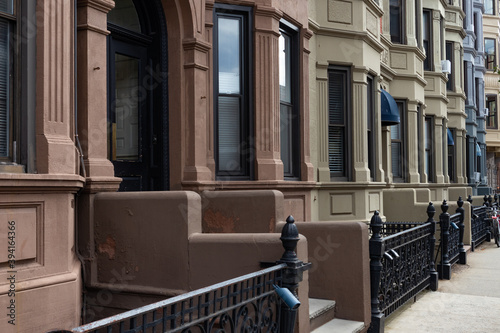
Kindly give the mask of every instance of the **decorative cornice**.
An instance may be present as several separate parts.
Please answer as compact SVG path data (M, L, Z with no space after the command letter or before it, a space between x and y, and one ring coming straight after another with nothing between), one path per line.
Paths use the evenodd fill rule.
M108 0L78 0L77 5L79 7L87 7L95 9L105 13L107 13L112 9L116 6L115 5L114 1Z
M184 51L193 50L204 52L208 52L212 47L212 45L202 40L195 38L187 38L182 41L183 46Z
M99 34L108 35L110 34L110 31L107 30L91 24L86 23L84 24L80 24L77 26L77 30L80 31L87 30L99 33Z
M270 17L278 21L283 17L283 12L280 10L274 7L258 5L257 4L255 12L255 16L259 16Z
M309 22L311 30L317 35L327 36L332 37L347 38L353 40L357 40L365 42L378 52L380 53L384 50L383 46L380 41L374 38L372 35L365 31L361 32L353 31L349 31L333 28L329 28L317 26L313 25L311 19Z

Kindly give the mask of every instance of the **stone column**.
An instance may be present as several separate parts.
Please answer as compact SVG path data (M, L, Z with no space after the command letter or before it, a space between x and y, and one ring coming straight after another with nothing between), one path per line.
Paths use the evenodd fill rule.
M121 179L114 177L114 168L108 157L108 135L107 112L108 103L107 96L107 34L107 14L114 6L114 1L108 0L78 0L77 24L78 34L78 73L78 132L81 144L87 180L87 187L97 186L101 190L116 190Z
M71 1L46 0L37 2L37 9L36 65L37 69L36 82L36 144L37 156L36 165L38 173L47 174L77 174L77 156L73 139L75 134L74 123L74 101L75 97L73 75L74 68L73 47L74 43L73 26L73 6Z
M352 116L352 124L353 132L351 137L353 165L354 171L353 180L357 182L366 182L370 181L370 170L368 169L367 132L367 78L368 71L366 67L358 68L354 67L353 70L353 84L352 101L353 101L351 114Z
M279 84L279 65L278 50L279 52L278 40L280 35L279 30L279 22L281 15L276 9L264 6L259 6L255 12L255 79L258 83L255 92L255 144L256 166L256 180L282 180L284 176L283 165L281 160L280 149Z
M444 118L435 116L434 121L434 144L435 170L435 182L440 184L444 183L443 157L443 136Z
M317 126L318 132L316 135L318 142L318 182L330 182L329 156L328 147L328 132L329 118L328 107L329 109L328 100L328 63L321 63L317 62L316 67L317 102L318 114Z
M418 128L418 121L421 121L418 118L418 101L412 100L408 101L407 110L408 110L407 115L406 138L406 147L403 148L407 150L407 154L408 158L407 162L408 176L408 183L419 183L420 179L418 157L418 143L422 138L419 137Z

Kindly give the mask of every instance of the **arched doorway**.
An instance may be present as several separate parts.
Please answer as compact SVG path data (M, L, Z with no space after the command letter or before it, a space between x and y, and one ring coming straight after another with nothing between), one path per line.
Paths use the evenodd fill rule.
M115 176L123 179L119 191L142 191L165 190L169 189L168 148L168 103L167 72L168 74L166 25L161 0L140 1L136 0L115 0L115 7L108 15L108 29L111 33L108 38L108 120L110 127L108 142L109 158L114 165Z

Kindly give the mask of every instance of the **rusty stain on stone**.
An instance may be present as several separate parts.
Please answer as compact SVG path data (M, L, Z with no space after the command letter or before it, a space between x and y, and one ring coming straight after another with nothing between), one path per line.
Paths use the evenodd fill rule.
M103 254L104 253L108 255L108 259L113 260L115 259L116 246L116 242L111 236L107 236L106 241L103 243L98 245L98 249L99 253Z
M203 231L211 233L235 233L235 224L240 218L229 217L224 215L219 211L213 212L215 211L209 209L205 211L203 218Z

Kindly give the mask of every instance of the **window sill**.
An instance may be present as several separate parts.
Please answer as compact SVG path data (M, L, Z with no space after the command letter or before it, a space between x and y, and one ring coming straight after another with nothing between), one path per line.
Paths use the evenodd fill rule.
M0 164L0 173L25 173L25 169L23 165L13 164Z

